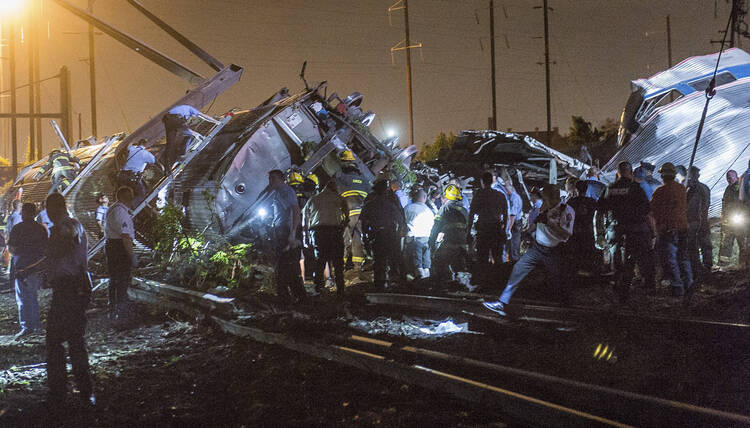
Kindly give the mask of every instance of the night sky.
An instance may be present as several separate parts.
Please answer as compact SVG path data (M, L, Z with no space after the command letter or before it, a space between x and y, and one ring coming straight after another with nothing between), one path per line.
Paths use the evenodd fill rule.
M393 2L377 0L219 0L141 0L142 4L224 63L235 63L245 68L242 80L214 103L209 113L219 114L232 107L254 107L285 85L295 92L303 87L297 76L303 61L308 60L307 77L312 82L327 80L329 89L343 96L357 90L365 95L364 107L378 113L372 129L380 136L391 128L408 141L408 125L404 53L396 52L393 65L389 48L403 39L403 12L395 11L390 22L386 10ZM606 118L618 118L630 90L630 80L651 75L667 66L665 15L671 14L673 61L719 50L708 42L725 26L730 7L724 0L599 1L595 0L550 0L550 37L553 125L566 132L572 115L581 115L598 125ZM431 141L440 131L485 128L491 111L488 0L410 0L411 42L423 42L424 48L412 50L416 144ZM541 0L495 0L499 129L525 130L545 128L544 72L543 62L543 25ZM96 39L99 135L132 130L180 97L190 85L103 34ZM52 75L64 64L72 70L73 82L74 137L78 137L77 114L82 113L84 138L90 134L87 35L66 33L87 31L87 24L48 0L44 0L41 44L42 78ZM212 70L122 0L96 0L95 15L207 76ZM57 110L57 85L54 81L43 85L43 111ZM18 46L18 85L29 81L25 46ZM1 154L8 156L8 120L3 120ZM56 145L45 119L45 150ZM19 120L19 141L26 141L28 122ZM27 110L27 92L20 90L18 111ZM6 89L9 80L8 63L2 63ZM74 4L85 8L86 0L72 0Z

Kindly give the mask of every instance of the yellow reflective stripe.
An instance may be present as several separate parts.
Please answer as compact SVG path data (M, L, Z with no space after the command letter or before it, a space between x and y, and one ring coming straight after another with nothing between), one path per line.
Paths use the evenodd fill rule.
M357 257L353 256L352 258L352 262L356 263L360 263L365 261L365 258L363 257Z
M357 196L367 197L368 193L360 190L349 190L342 193L341 194L342 197Z
M353 209L349 211L349 216L358 215L361 213L361 209Z

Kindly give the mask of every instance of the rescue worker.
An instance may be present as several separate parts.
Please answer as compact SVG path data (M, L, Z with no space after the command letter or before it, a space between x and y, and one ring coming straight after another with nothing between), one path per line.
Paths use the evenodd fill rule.
M143 174L147 166L156 162L154 155L145 148L146 140L142 139L137 143L129 146L126 160L122 169L118 172L117 181L118 188L124 186L131 188L134 194L133 207L137 206L142 202L146 195L146 187L143 181Z
M575 213L575 221L572 235L566 244L566 253L569 263L571 278L579 270L589 270L592 266L591 261L597 258L595 246L594 229L594 215L597 208L597 201L585 195L589 184L584 181L578 180L575 184L576 189L575 196L567 202L573 209Z
M44 281L40 272L23 273L28 267L41 263L47 243L47 231L43 226L35 221L36 207L33 203L25 203L22 207L22 222L17 224L11 231L8 243L9 250L12 256L12 273L19 316L19 323L22 329L14 338L18 339L29 334L38 332L41 328L38 298L38 291Z
M390 182L390 186L391 190L395 195L397 197L400 204L403 209L410 203L409 199L402 188L402 184L400 180L396 179L392 179Z
M433 255L432 267L434 266L433 275L442 281L458 279L468 286L467 260L468 262L467 239L470 230L468 212L463 205L461 192L456 185L449 185L444 188L442 204L435 219L428 243Z
M387 288L400 278L401 238L406 235L406 228L404 211L396 197L390 189L388 180L382 177L374 183L372 193L368 195L363 204L360 220L362 227L363 236L366 246L372 250L374 261L374 281L376 287Z
M315 194L316 184L313 180L308 177L303 177L301 172L294 170L289 170L288 175L287 182L295 192L300 210L302 210L310 198ZM303 244L301 254L300 266L302 278L305 279L311 278L315 268L315 259L312 245L303 238ZM303 235L305 238L307 235Z
M693 280L691 267L687 252L687 237L688 233L687 210L687 200L685 187L675 181L677 173L675 166L671 163L667 162L660 167L659 172L665 183L655 190L651 200L651 213L653 217L658 235L657 243L666 272L671 275L672 285L672 295L677 296L683 296L686 291L690 292Z
M44 200L41 203L41 209L36 217L36 221L40 223L47 231L49 236L49 231L53 225L53 224L48 215Z
M46 205L50 218L54 224L50 232L46 254L47 285L54 290L47 319L46 345L47 353L47 382L52 403L63 403L67 392L65 353L63 342L67 342L75 380L81 402L88 405L95 404L89 371L88 356L85 345L84 338L86 323L86 310L90 300L91 288L87 267L87 238L85 230L79 222L68 215L64 197L57 192L47 196Z
M117 202L107 211L104 236L106 240L105 249L107 260L107 266L110 279L109 288L109 317L115 321L125 314L127 302L127 290L132 280L132 268L137 267L137 258L134 251L134 229L132 212L133 196L132 189L126 186L121 186L116 193Z
M476 216L476 237L477 267L474 271L478 273L481 272L485 283L489 283L492 276L490 270L491 264L502 264L502 250L506 240L506 234L508 217L508 202L502 193L491 188L493 181L492 173L486 172L481 175L481 188L475 190L470 207L466 232L466 240L470 240L470 234Z
M738 175L735 170L729 170L726 174L727 185L722 198L721 223L721 244L719 254L719 264L723 266L729 265L732 256L735 240L739 248L739 256L740 266L744 265L746 246L745 238L748 219L747 211L739 198L740 192L740 185Z
M601 171L595 166L590 168L586 173L584 179L587 184L586 196L598 201L599 198L603 195L606 190L606 186L601 180L599 176Z
M174 164L185 155L188 144L193 136L188 123L192 117L206 117L199 110L189 105L178 105L169 110L167 114L161 119L165 126L166 136L166 146L160 160L164 168L166 174L170 173Z
M646 162L642 161L639 166L642 167L645 172L646 176L645 180L650 186L653 189L651 193L657 188L662 185L662 182L654 177L653 174L656 168L653 164ZM651 195L648 195L648 191L647 194L650 200Z
M350 269L356 265L361 267L365 260L365 254L362 236L362 229L359 220L363 203L371 189L371 184L363 175L357 166L353 152L345 150L338 155L341 163L341 170L335 176L340 194L346 201L349 211L348 216L349 220L344 231L345 257L345 268Z
M285 181L284 173L278 169L268 172L270 198L273 215L271 229L272 240L275 246L275 275L277 296L285 302L302 302L306 296L303 285L299 263L302 244L301 239L301 212L295 192Z
M682 165L677 165L675 168L676 174L675 181L680 184L684 186L685 186L685 182L687 177L687 169Z
M50 170L52 175L50 176L51 186L48 194L50 194L56 191L63 192L70 184L74 180L80 160L71 154L61 149L54 149L50 154L47 162L40 169L34 177L37 181Z
M633 180L632 165L626 161L618 163L617 179L608 189L605 195L598 203L598 211L603 215L610 213L616 222L614 229L614 243L615 247L614 266L616 277L615 283L616 291L621 303L629 299L636 264L647 288L653 288L655 284L655 276L654 253L651 245L654 232L649 214L650 210L650 205L645 193L639 184ZM602 216L597 216L598 235L604 239L605 234L601 220ZM575 221L581 220L577 216Z
M687 208L688 230L688 251L694 278L705 275L710 274L713 263L713 253L708 216L711 199L709 187L699 181L700 169L692 165L688 173L687 186Z
M338 192L336 181L332 178L321 192L311 197L304 206L303 213L303 223L305 230L310 231L310 239L314 257L315 267L313 273L315 288L318 293L322 292L325 281L324 275L326 264L330 266L329 272L334 279L338 296L343 297L345 288L344 277L344 252L343 233L344 225L348 223L348 208L344 199Z
M510 277L503 292L497 301L483 301L485 307L501 315L506 316L506 307L519 285L534 268L543 264L547 272L548 281L555 281L563 301L567 301L568 292L565 278L561 274L562 253L560 244L566 241L572 235L575 218L575 213L571 207L561 202L560 191L556 185L546 184L542 190L543 204L539 215L536 219L537 226L535 234L535 239L529 249L513 267Z
M98 204L95 216L98 225L102 236L104 235L105 229L106 217L109 207L109 200L107 194L101 193L96 200Z
M634 181L636 181L644 191L646 196L649 201L654 191L657 186L653 186L647 179L647 172L641 165L633 170Z
M431 260L430 248L428 244L431 232L434 225L435 215L426 203L427 199L427 195L425 191L420 189L414 192L413 202L408 205L404 208L407 228L408 228L405 249L406 259L412 272L417 274L417 278L427 278L430 276Z

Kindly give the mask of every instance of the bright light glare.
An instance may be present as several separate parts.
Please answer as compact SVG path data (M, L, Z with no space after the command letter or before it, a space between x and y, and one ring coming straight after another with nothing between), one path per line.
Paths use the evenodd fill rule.
M396 134L395 130L393 129L388 129L386 132L387 137L394 137Z
M0 0L0 14L4 14L14 12L18 10L23 6L26 1L24 0Z
M265 218L267 214L267 210L266 209L261 207L262 208L259 208L257 212L258 214L261 218Z
M745 216L741 213L737 213L733 214L730 220L733 225L742 225L746 222Z

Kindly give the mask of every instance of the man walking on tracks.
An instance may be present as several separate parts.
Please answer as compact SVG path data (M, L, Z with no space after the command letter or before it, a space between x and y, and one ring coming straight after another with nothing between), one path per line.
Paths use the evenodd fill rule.
M655 281L654 253L651 246L652 238L654 233L649 215L650 205L642 186L634 180L632 166L629 162L622 161L618 165L618 179L608 188L604 197L599 200L598 207L600 214L597 218L597 224L600 236L604 234L601 218L609 212L616 222L615 231L615 253L614 260L616 276L615 285L620 302L624 302L629 298L631 283L634 276L634 270L637 265L647 288L654 288Z
M105 248L108 271L110 277L109 290L109 315L111 319L115 320L121 317L124 313L127 300L127 290L131 282L132 268L138 265L134 250L134 232L133 217L131 211L133 200L133 190L124 186L119 188L116 195L117 201L107 212L105 227L105 237L106 241Z
M47 196L46 205L50 218L55 225L51 228L46 254L47 259L47 281L53 292L47 323L46 345L47 349L47 379L51 403L58 403L63 401L67 392L65 350L62 344L67 341L75 382L80 393L80 399L84 404L93 405L94 399L84 338L86 323L86 310L89 303L91 288L87 268L87 239L85 230L79 222L68 215L64 198L58 193Z
M543 205L539 215L536 220L537 224L534 240L531 247L514 266L505 288L498 301L490 302L483 302L485 307L501 315L506 316L505 308L519 285L534 268L539 265L544 265L547 271L548 282L556 282L563 300L567 300L567 293L565 279L561 272L562 255L559 246L572 235L575 216L573 209L569 206L561 202L559 189L556 185L548 184L542 189Z

